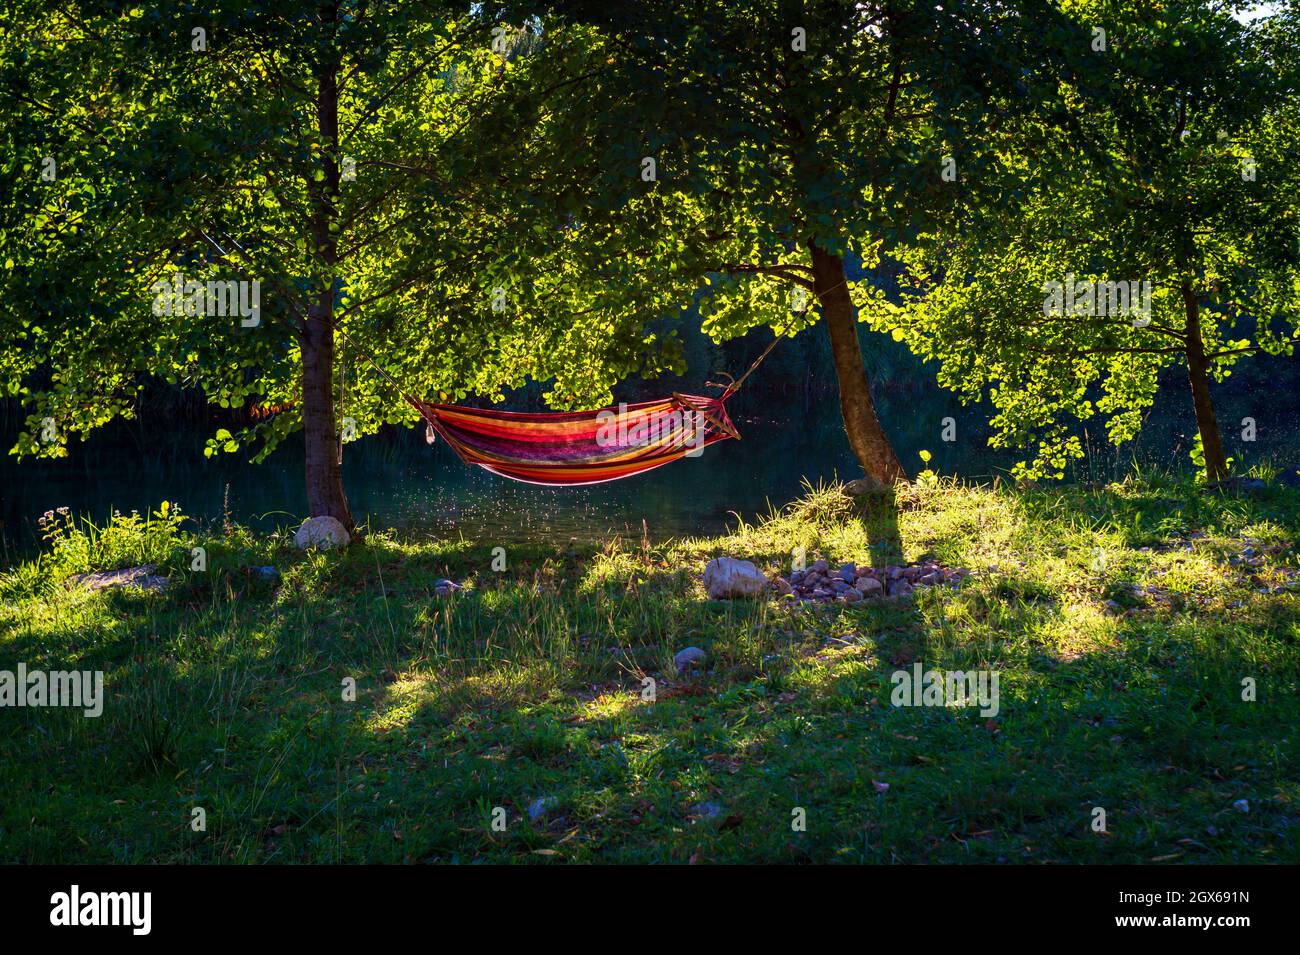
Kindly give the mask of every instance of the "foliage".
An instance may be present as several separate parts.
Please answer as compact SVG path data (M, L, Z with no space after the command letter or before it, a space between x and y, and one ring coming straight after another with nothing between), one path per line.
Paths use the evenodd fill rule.
M498 257L525 254L497 160L520 134L504 98L513 55L529 46L516 30L494 51L492 6L449 4L296 3L261 9L222 0L186 5L147 2L131 8L90 0L54 8L39 2L15 2L0 35L0 132L7 193L0 202L0 374L10 395L21 396L31 415L16 452L62 456L70 439L135 410L145 375L200 390L212 405L250 411L254 424L212 440L211 452L229 451L250 443L268 451L303 424L303 346L307 313L332 299L346 337L331 371L356 437L416 415L365 356L377 356L413 393L459 397L521 383L546 356L535 333L491 309ZM157 314L155 282L179 275L195 283L234 280L260 283L261 313L255 325L247 315ZM322 133L322 95L336 84L338 139ZM55 162L53 180L42 179L47 157Z
M1033 455L1016 468L1025 477L1062 476L1067 463L1085 453L1078 425L1102 415L1110 439L1118 444L1134 438L1157 399L1158 374L1175 361L1192 366L1203 349L1209 374L1222 380L1241 359L1258 352L1291 355L1300 332L1300 141L1294 132L1300 104L1294 49L1296 22L1280 17L1243 26L1220 4L1181 0L1149 7L1107 2L1068 4L1081 23L1105 24L1108 47L1094 57L1083 79L1067 78L1069 113L1054 129L1030 122L1009 140L1002 161L1022 174L1025 185L1008 204L964 209L947 226L903 253L911 298L904 309L876 320L920 355L941 361L940 382L971 400L987 395L996 409L994 445L1027 448ZM1150 283L1150 313L1120 313L1086 304L1074 311L1047 306L1048 283L1105 283Z
M102 527L87 518L76 518L66 506L45 513L39 520L42 536L49 548L46 566L51 574L60 577L73 574L115 569L143 564L166 565L173 564L186 539L179 528L187 519L178 506L164 500L153 513L142 516L136 511L124 515L115 511Z

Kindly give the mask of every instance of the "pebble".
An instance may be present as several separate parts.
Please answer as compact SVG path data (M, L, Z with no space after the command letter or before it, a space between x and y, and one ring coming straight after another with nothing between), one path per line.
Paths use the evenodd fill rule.
M674 662L679 674L683 673L690 668L706 659L706 653L701 648L691 646L679 651L674 657Z
M855 604L867 599L888 596L906 597L920 587L959 586L971 571L945 567L933 560L910 566L889 566L880 570L848 562L832 570L826 560L815 561L806 571L793 571L789 578L777 577L771 583L771 588L777 595L794 597L797 602L835 602Z

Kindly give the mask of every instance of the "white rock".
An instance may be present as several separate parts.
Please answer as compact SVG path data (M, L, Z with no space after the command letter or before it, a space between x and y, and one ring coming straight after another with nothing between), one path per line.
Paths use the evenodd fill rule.
M338 519L331 516L321 516L307 519L297 531L294 539L296 547L303 550L315 547L327 549L335 547L345 547L350 543L351 537L348 531Z
M704 585L711 599L723 599L735 597L760 597L766 592L768 585L767 577L751 562L728 557L721 557L708 562L705 568L703 578Z

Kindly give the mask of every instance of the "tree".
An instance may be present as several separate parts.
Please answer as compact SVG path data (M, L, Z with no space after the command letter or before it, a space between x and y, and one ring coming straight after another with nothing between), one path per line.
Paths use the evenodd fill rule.
M879 325L906 340L918 354L941 361L940 381L974 400L987 391L996 409L997 444L1035 447L1035 457L1016 468L1023 476L1062 475L1069 460L1083 455L1082 443L1067 421L1107 415L1107 431L1116 444L1135 436L1156 398L1160 371L1175 361L1185 364L1199 433L1198 447L1209 480L1223 479L1229 468L1208 384L1254 353L1292 354L1300 305L1300 223L1294 21L1277 20L1243 25L1224 6L1197 0L1177 0L1144 8L1108 2L1074 6L1082 28L1095 25L1090 87L1073 93L1074 114L1054 131L1026 128L1006 160L1029 171L1027 188L1011 207L993 215L962 213L960 228L947 229L907 254L914 296L908 307L880 317Z
M0 132L7 194L0 196L0 381L29 408L28 427L14 450L24 454L65 454L69 439L133 411L147 375L201 390L213 405L259 411L245 430L215 433L210 454L256 444L263 456L295 430L304 432L308 510L353 524L340 475L341 441L419 418L370 358L378 358L411 392L458 397L518 384L548 358L529 346L536 334L495 311L494 273L502 257L526 252L498 163L518 134L510 113L509 63L536 38L498 23L490 7L431 2L394 4L341 0L256 7L223 0L194 4L83 2L59 5L11 3L0 36Z
M906 478L876 414L856 332L862 311L882 306L882 291L847 279L846 257L872 268L886 252L920 233L955 196L964 178L980 175L995 156L985 143L1001 112L1036 108L1055 84L1053 59L1041 46L1060 38L1063 23L1047 5L1033 3L789 2L720 0L704 3L659 0L633 5L580 2L511 5L517 16L542 15L546 50L520 64L549 95L538 105L520 155L533 174L532 200L565 215L567 240L558 259L520 261L538 318L563 309L595 347L617 356L620 347L596 343L606 325L635 307L658 306L648 317L684 307L706 286L699 303L705 330L719 341L765 324L783 336L823 323L832 344L846 434L864 473L886 485ZM559 50L569 50L565 73L573 82L545 80ZM597 372L590 383L594 394L612 379Z

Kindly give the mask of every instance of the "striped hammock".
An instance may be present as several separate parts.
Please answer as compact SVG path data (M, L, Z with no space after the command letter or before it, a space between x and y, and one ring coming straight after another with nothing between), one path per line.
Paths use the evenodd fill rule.
M670 398L591 411L568 413L518 413L423 402L408 396L407 400L418 410L432 431L442 436L466 464L477 465L500 476L527 483L556 486L595 484L632 476L696 454L717 441L740 437L727 415L724 402L729 394L714 398L674 393Z

